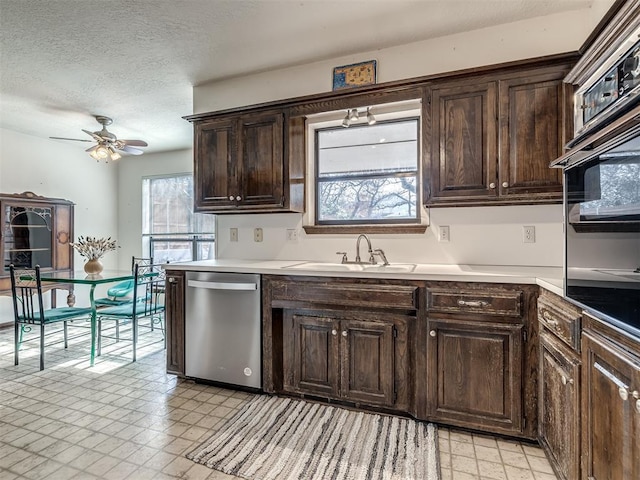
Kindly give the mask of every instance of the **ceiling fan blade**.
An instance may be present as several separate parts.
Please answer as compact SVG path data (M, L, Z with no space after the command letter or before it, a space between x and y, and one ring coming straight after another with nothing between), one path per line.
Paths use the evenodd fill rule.
M144 147L148 146L147 142L140 140L117 140L120 142L124 145L134 146L139 147Z
M88 142L92 142L92 140L80 139L69 138L61 137L48 137L51 139L68 140L75 141Z
M143 151L137 148L131 147L127 145L123 145L122 147L118 149L126 152L133 155L140 155L144 153Z
M101 141L103 140L102 137L93 132L87 131L89 130L82 129L82 131L89 135L97 141Z

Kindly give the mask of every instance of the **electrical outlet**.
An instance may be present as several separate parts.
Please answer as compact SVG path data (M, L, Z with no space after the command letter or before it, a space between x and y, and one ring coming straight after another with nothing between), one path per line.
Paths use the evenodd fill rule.
M299 236L298 229L287 229L286 232L286 237L288 242L297 243L299 239Z
M261 228L254 228L254 242L262 242L263 240L263 229Z
M438 238L439 242L450 242L450 227L445 225L446 226L440 226L439 229L439 236Z
M230 242L238 242L238 228L232 227L234 228L230 228Z
M523 226L523 243L535 243L535 227L533 226Z

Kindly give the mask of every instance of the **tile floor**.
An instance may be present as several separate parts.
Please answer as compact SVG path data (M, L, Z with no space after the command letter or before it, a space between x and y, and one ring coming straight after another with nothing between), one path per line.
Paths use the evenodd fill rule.
M13 329L0 329L0 479L5 480L19 479L78 480L105 479L109 480L182 479L230 480L235 478L191 462L183 456L209 437L225 419L233 415L250 396L245 393L196 384L165 373L165 358L160 331L142 333L140 342L161 341L139 349L138 362L130 363L131 343L123 341L104 340L102 355L91 368L88 361L88 333L86 329L72 328L70 333L81 332L67 350L56 344L46 349L45 371L38 371L37 344L24 345L19 366L13 366ZM442 480L463 479L548 480L555 477L542 451L536 447L482 435L477 435L441 428L439 433ZM60 336L53 326L53 337Z

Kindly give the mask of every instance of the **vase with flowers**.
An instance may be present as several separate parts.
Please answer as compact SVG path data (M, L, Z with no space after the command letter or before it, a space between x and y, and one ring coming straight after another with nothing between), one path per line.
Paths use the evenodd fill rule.
M104 268L100 260L105 253L116 249L116 241L111 239L111 237L107 238L86 237L80 236L77 242L69 243L79 254L87 259L86 263L84 265L84 271L89 275L101 273Z

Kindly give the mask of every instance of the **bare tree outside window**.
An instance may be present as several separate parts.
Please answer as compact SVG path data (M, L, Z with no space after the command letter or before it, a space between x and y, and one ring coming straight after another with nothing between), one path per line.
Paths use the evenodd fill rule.
M316 130L316 216L318 224L395 223L419 222L418 197L417 199L419 144L418 140L419 122L417 117L368 125L355 125L348 128L330 128Z

